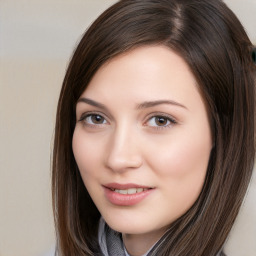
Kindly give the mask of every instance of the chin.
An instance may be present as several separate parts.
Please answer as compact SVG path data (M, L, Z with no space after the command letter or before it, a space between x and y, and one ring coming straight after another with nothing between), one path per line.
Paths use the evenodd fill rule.
M108 225L114 230L121 233L126 234L131 234L136 235L149 233L153 231L159 230L165 227L165 225L161 223L157 223L157 221L152 219L145 219L145 216L143 216L135 218L134 216L125 217L123 216L117 217L111 218L113 217L106 216L106 219L103 215L103 217Z
M149 224L144 221L140 220L142 219L126 218L121 218L123 219L117 218L113 218L103 217L108 225L114 230L121 233L132 234L138 234L145 233L149 231L148 229L150 226Z

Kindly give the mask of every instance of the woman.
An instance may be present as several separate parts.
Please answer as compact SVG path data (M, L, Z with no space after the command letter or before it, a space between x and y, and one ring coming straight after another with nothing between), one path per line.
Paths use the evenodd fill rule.
M71 60L64 80L57 111L53 161L53 202L57 235L57 251L59 255L173 255L177 256L224 255L221 250L238 213L251 177L254 159L254 90L255 68L252 58L252 45L239 21L223 2L218 0L124 0L117 3L104 12L89 28L78 45Z

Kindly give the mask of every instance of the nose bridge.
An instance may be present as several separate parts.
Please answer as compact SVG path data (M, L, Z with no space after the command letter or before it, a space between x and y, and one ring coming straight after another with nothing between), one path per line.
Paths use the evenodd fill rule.
M124 171L130 168L137 168L141 165L142 161L138 143L139 143L138 133L136 129L131 125L129 125L124 122L116 126L111 135L109 139L109 144L107 155L107 166L114 171Z

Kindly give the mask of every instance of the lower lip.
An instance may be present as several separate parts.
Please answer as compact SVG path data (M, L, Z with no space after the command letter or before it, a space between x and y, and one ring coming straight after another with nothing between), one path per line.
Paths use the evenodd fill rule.
M122 206L131 206L139 203L140 202L153 192L154 189L145 190L145 191L133 194L121 194L111 190L111 189L104 187L104 189L105 195L109 202L110 202L115 205Z

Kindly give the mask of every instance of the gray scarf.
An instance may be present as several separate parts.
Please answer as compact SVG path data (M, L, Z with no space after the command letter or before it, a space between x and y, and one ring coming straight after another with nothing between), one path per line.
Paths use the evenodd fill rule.
M103 219L104 218L101 218L99 223L99 227L98 238L101 251L103 255L104 256L125 256L125 252L124 247L121 236L121 234L113 230L107 225Z
M102 256L126 256L125 251L124 245L122 239L122 237L120 233L113 230L106 224L103 218L101 218L99 223L99 227L98 238L100 247L102 254ZM162 238L164 239L160 239L146 255L149 256L153 256L154 255L153 251L159 246L161 245L161 243L166 239ZM225 255L222 251L215 256L225 256Z

